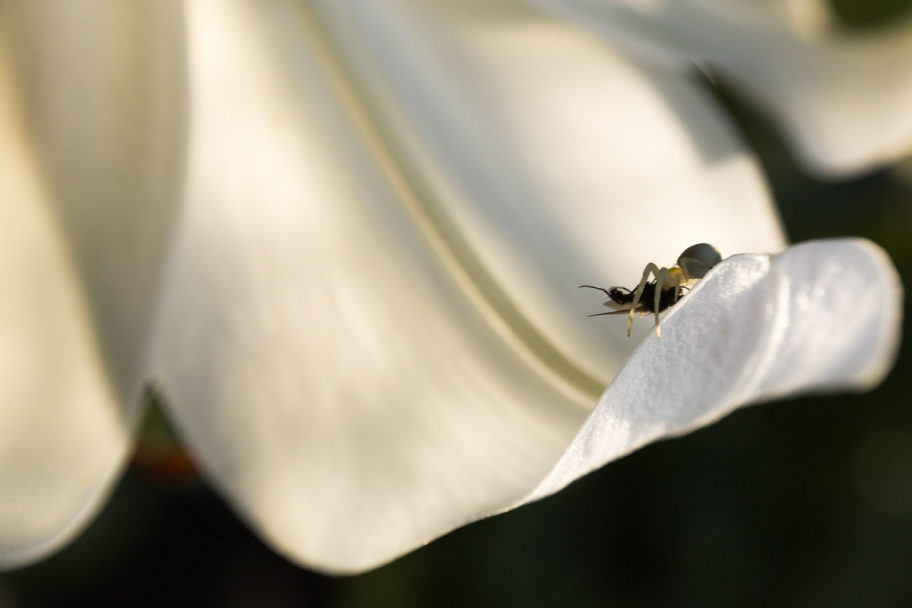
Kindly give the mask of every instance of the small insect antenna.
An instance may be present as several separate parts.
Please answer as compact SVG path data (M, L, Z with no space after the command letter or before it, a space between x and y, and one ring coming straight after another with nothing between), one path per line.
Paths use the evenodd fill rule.
M577 288L589 288L597 290L602 292L611 299L611 295L607 289L600 287L589 285L581 285ZM589 316L593 316L595 315L591 315Z

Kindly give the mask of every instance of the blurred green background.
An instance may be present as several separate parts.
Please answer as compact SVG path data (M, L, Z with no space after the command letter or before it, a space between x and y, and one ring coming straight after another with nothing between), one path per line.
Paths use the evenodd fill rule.
M896 367L883 386L868 394L803 398L744 409L687 437L655 443L580 480L554 497L458 530L374 572L351 578L325 577L291 565L262 544L203 482L186 477L178 459L167 471L133 464L101 515L77 541L58 554L34 566L0 576L0 608L52 606L506 606L912 606L912 410L905 381L912 372L907 334ZM890 253L906 285L912 285L912 162L846 182L819 182L799 170L772 123L719 82L714 89L763 161L791 241L856 234L876 241ZM875 27L909 9L910 0L832 0L849 27ZM155 413L147 423L146 444L154 447L163 420Z

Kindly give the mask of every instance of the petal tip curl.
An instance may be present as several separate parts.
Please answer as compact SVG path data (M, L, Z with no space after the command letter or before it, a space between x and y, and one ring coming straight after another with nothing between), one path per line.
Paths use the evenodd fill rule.
M896 271L884 250L865 239L838 239L797 244L778 255L735 255L718 265L675 307L670 310L663 323L662 339L652 335L637 349L605 393L558 463L526 500L534 500L555 492L583 475L654 440L695 430L724 416L740 406L798 394L843 390L864 391L882 381L894 363L900 337L902 289Z

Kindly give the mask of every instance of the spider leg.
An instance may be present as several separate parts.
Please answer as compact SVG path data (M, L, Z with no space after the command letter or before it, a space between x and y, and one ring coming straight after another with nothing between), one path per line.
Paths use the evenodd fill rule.
M682 278L680 274L675 276L674 295L673 304L676 304L678 300L680 294Z
M658 280L658 274L659 268L653 263L649 263L644 270L641 280L636 289L630 310L628 321L628 337L630 337L634 314L639 305L643 292L648 281L649 274L654 274Z
M666 280L671 281L670 273L667 268L663 267L658 272L656 278L656 286L654 298L654 309L656 334L659 339L661 337L660 328L660 319L659 315L660 311L661 300L663 292L663 288Z

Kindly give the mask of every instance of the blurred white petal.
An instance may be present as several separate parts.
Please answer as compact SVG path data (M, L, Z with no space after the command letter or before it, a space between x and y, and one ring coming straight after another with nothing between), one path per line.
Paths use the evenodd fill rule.
M846 239L809 242L794 246L777 256L739 255L724 261L663 319L661 340L651 335L627 362L554 469L529 497L528 501L553 493L579 477L658 438L687 432L716 420L741 405L806 392L870 389L881 381L893 364L900 339L902 288L897 274L885 252L868 240Z
M706 237L727 250L781 249L783 239L758 172L707 99L685 82L628 65L588 35L506 3L474 3L475 18L459 3L441 3L437 13L402 4L360 5L351 14L325 3L314 16L287 2L195 2L189 5L191 121L187 206L181 220L157 338L153 370L180 428L211 478L272 545L296 560L328 570L349 571L373 567L458 525L511 504L533 489L565 449L621 360L616 344L633 345L584 318L598 304L575 289L582 281L635 282L649 258L670 264L685 246ZM360 65L353 82L323 41L322 25L336 41L371 34L364 48L344 47L347 59ZM379 109L367 114L356 99L360 93ZM336 20L366 12L348 25Z
M912 16L876 30L848 31L836 27L821 2L770 0L754 2L707 0L656 0L641 3L624 0L533 0L575 17L641 53L682 65L691 57L734 81L778 118L795 145L801 159L810 169L826 174L858 173L883 166L911 153L912 142Z
M98 507L122 461L139 402L144 349L171 216L175 207L175 170L181 162L178 143L183 95L180 13L173 1L123 8L119 2L12 2L0 9L0 359L0 567L35 559L66 541Z

